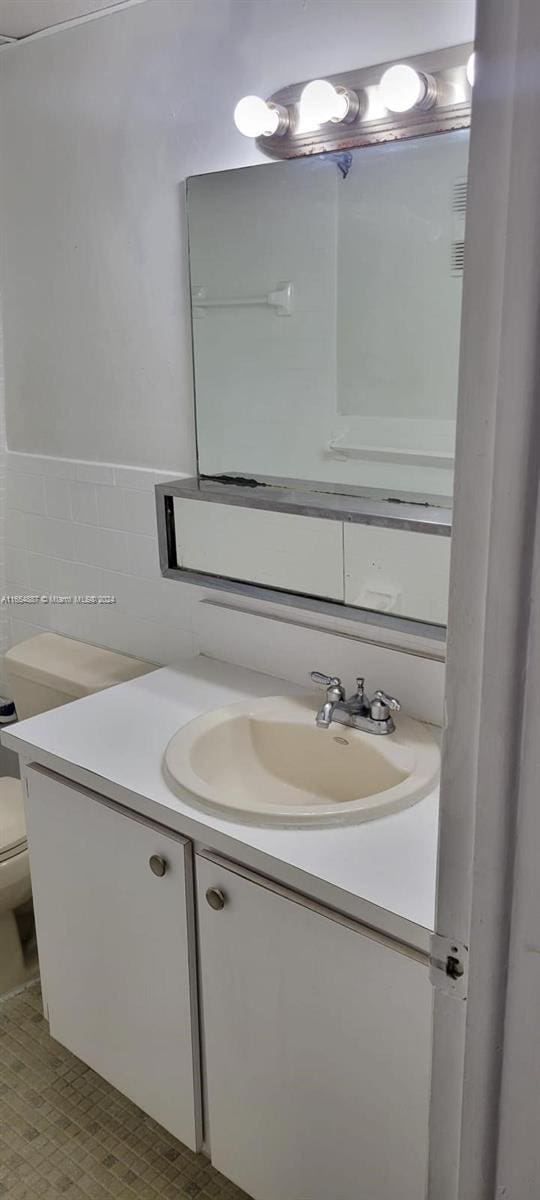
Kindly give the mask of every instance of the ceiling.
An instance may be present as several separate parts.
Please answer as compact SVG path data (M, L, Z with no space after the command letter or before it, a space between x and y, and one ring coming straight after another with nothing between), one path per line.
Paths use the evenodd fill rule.
M123 0L0 0L0 37L20 39L66 21L100 11L116 7Z

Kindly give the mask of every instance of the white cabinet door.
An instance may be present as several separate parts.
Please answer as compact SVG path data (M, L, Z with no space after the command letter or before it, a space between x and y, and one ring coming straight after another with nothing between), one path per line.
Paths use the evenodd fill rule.
M212 1163L256 1200L424 1200L426 1189L432 998L427 964L417 955L242 869L224 866L214 856L198 855L197 867L203 1015L207 1069L209 1135ZM222 893L223 907L215 910L209 902L220 903L215 891Z
M148 823L141 822L99 800L94 794L67 784L45 771L29 768L26 810L39 951L51 1034L193 1150L200 1145L200 1096L191 848L185 840ZM162 876L154 874L148 862L153 855L163 860L166 868Z

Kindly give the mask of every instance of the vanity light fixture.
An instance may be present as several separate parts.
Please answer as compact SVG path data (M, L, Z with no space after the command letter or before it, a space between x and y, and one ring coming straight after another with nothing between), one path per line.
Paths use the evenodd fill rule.
M271 158L283 160L331 152L344 156L353 148L465 128L470 125L471 91L474 80L474 44L470 42L408 57L407 61L386 62L283 86L266 99L255 95L244 96L236 105L234 117L237 128L246 136L257 140L260 151Z
M475 78L476 56L474 51L469 57L466 67L466 74L469 85L473 87L475 82Z
M344 86L335 86L330 82L324 79L316 79L307 84L302 91L299 104L300 119L302 128L307 129L317 128L327 123L338 124L343 122L350 123L356 119L360 110L360 101L357 93Z
M252 138L278 136L282 135L289 129L289 113L285 107L272 102L268 102L256 95L246 95L237 104L234 111L234 121L239 131L245 136Z
M432 76L419 71L407 64L400 63L392 66L385 71L381 78L379 86L381 97L385 106L390 112L403 113L415 108L424 109L432 108L437 98L437 84Z

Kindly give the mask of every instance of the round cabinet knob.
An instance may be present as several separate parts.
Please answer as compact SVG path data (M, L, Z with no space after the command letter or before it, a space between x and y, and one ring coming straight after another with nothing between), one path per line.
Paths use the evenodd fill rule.
M149 860L149 866L154 875L158 877L162 877L166 874L168 865L166 860L162 857L158 855L152 855Z
M225 898L224 894L220 889L214 888L209 888L206 892L206 901L213 910L218 911L224 908L225 904Z

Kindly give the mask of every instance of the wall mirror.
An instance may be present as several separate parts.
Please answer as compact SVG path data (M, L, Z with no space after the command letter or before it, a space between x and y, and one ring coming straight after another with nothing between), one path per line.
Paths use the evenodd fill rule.
M325 602L376 621L395 619L443 631L446 623L469 131L465 128L191 178L187 184L192 320L199 477L170 489L162 540L164 565L193 580L316 607Z
M332 487L369 489L449 503L452 495L468 139L468 131L461 130L333 154L268 164L189 179L188 208L199 473L309 480Z

